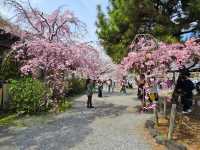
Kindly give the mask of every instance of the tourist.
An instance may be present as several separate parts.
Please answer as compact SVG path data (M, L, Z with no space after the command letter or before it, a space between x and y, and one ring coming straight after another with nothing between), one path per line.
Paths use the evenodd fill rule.
M94 108L92 104L92 97L94 89L94 84L93 80L89 79L87 79L86 85L87 83L86 87L87 85L87 98L88 96L87 104L87 108Z
M133 81L132 80L128 80L128 88L133 89Z
M123 80L121 82L121 88L120 92L124 93L125 95L126 93L126 81L124 77Z
M111 93L112 83L112 79L110 79L107 81L108 89L108 93Z
M113 93L116 85L116 81L114 80L113 79L112 86L112 93Z
M144 87L146 83L145 76L144 74L141 74L139 78L140 79L135 78L136 83L138 87L138 91L137 96L138 94L138 99L141 101L142 105L142 107L145 107L146 106L145 99L145 88Z
M97 83L98 91L98 97L102 97L103 86L103 82L100 80L99 79Z
M181 97L181 102L183 106L183 113L188 113L192 112L192 101L193 95L192 91L196 88L195 87L193 83L189 78L190 74L189 72L184 72L180 77L178 82L177 83L176 87L178 92L180 93Z

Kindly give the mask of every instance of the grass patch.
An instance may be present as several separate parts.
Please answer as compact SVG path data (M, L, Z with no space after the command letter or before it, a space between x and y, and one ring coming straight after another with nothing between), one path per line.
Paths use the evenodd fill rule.
M18 118L17 114L6 114L8 115L3 115L0 119L0 126L12 126L21 127L25 127L25 124L23 122L19 121L19 116Z
M67 98L63 100L63 102L58 105L57 104L56 110L52 111L50 110L46 112L40 112L32 114L27 114L22 112L14 113L11 111L6 114L1 114L0 119L0 128L1 126L8 127L18 127L16 128L31 127L37 125L41 125L46 124L50 122L55 120L56 119L55 116L68 110L72 107L74 99L75 99L81 96L83 94L79 94L72 97L67 97Z
M18 128L25 127L30 127L32 126L45 124L54 120L54 116L58 114L56 113L61 113L66 111L72 107L72 101L66 101L58 105L57 112L43 112L31 115L18 115L17 113L13 113L2 115L1 114L0 121L0 126L4 126L9 127L13 126Z
M11 114L13 115L5 115L0 118L0 125L4 125L13 124L13 121L16 120L16 114Z
M19 117L17 114L11 114L5 115L0 118L0 126L13 127L21 128L24 127L29 127L37 125L41 125L49 122L53 120L54 115L50 113L41 113L43 114L35 115L24 115Z
M64 102L60 104L59 103L58 110L60 112L64 112L72 107L72 102L70 101L66 101Z

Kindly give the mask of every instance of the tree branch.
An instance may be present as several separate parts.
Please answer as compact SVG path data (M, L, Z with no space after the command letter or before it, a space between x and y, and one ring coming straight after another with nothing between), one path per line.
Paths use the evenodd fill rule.
M40 32L38 28L34 26L34 25L30 19L28 15L28 13L20 3L14 0L6 0L6 2L5 3L9 5L14 6L17 11L18 9L20 13L21 12L27 20L28 22L33 28L34 29L38 32Z
M43 13L40 14L39 12L39 15L44 21L48 27L50 36L49 38L50 42L52 40L51 37L52 32L50 24L49 24L47 19L43 16Z

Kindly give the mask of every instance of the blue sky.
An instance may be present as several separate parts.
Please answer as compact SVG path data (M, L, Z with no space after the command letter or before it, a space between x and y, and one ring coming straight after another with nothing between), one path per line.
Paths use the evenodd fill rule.
M85 37L87 41L96 41L97 39L97 37L95 33L96 29L95 24L97 12L96 9L97 4L103 5L102 6L105 11L108 4L108 0L30 0L30 1L34 7L35 6L48 13L52 11L58 7L62 5L64 5L70 10L74 12L75 16L77 16L82 22L86 23L87 27L88 34ZM8 9L4 8L4 6L2 5L0 5L0 13L4 15L5 16L11 16L11 13L9 13ZM1 3L4 0L0 0Z
M34 6L39 8L43 11L49 13L60 6L65 5L66 8L74 12L75 16L76 16L83 22L87 25L87 29L88 33L89 34L85 35L84 40L89 41L98 41L98 39L96 33L95 34L96 28L95 24L97 12L96 10L96 6L99 4L100 4L105 12L108 5L108 0L30 0L31 4ZM12 15L11 11L3 6L2 3L5 0L0 0L0 14L2 14L6 17L11 17ZM182 40L184 41L191 37L191 34L187 34L182 36ZM22 0L25 1L27 0Z

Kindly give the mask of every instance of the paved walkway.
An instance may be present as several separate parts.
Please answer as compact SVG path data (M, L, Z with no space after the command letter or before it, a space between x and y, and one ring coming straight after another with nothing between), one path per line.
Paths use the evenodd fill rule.
M129 91L128 95L123 95L119 93L114 93L111 95L106 95L101 99L94 96L94 103L95 109L89 109L85 108L85 104L86 96L82 96L76 99L73 109L67 112L60 114L56 116L50 121L48 123L37 125L27 128L15 130L11 128L12 129L0 129L0 150L61 150L150 150L152 149L151 145L147 143L142 132L144 125L145 120L153 116L150 114L140 114L136 112L137 108L140 104L138 100L136 100L136 94Z

